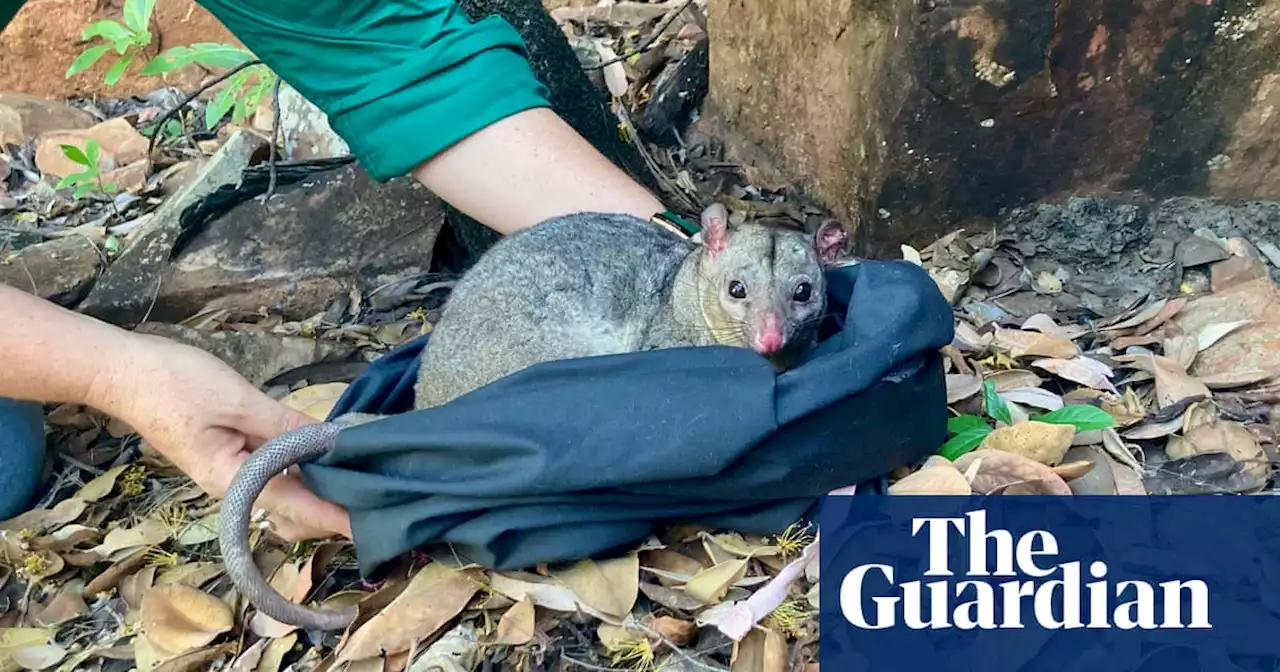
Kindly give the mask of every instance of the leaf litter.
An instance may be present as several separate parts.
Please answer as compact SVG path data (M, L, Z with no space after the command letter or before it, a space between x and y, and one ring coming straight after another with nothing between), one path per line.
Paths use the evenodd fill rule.
M361 615L347 632L321 635L276 623L251 609L225 576L217 549L218 504L140 443L128 428L87 408L67 404L50 410L51 439L63 449L55 486L34 510L0 525L0 585L18 597L0 617L0 667L7 669L158 671L221 669L252 671L474 669L483 660L496 669L699 669L770 672L817 667L817 563L778 584L815 538L798 524L775 538L677 525L628 554L518 572L485 571L414 553L373 584L360 581L349 542L285 543L266 526L253 532L257 561L277 589L300 603L357 605ZM1280 401L1279 373L1271 362L1231 357L1257 330L1280 327L1263 316L1218 305L1203 319L1211 295L1144 296L1115 312L1088 317L1054 308L1054 300L1079 293L1067 274L1026 268L1007 237L959 230L919 249L901 245L901 258L925 268L954 307L956 338L943 352L949 413L948 439L937 455L894 472L887 492L891 495L1044 494L1274 494L1275 438L1271 408ZM619 113L619 131L635 143L671 201L696 211L714 194L743 216L803 223L822 212L781 186L759 184L750 170L724 165L705 136L672 148L639 140L631 121L704 32L705 2L618 2L555 14L582 61L588 72ZM210 311L190 317L186 326L213 331L252 331L347 342L372 357L430 329L435 304L380 312L376 304L396 301L390 288L367 298L354 291L337 322L328 314L293 323L272 315ZM40 221L43 231L91 233L103 248L161 203L162 175L115 205L92 199L73 204L25 179L9 177L15 212ZM347 385L319 376L266 386L286 404L317 419L325 417ZM741 640L727 639L718 628L763 603L766 609ZM1038 309L1018 315L1004 308L1009 287L1039 297ZM179 140L160 167L199 153ZM1198 256L1206 264L1250 253L1243 247Z

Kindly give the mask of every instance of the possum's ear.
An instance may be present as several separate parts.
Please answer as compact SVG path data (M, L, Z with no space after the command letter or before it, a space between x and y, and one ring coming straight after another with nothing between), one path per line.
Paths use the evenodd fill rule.
M701 240L712 256L722 251L727 247L728 229L728 213L726 207L716 202L702 211L701 216Z
M841 223L834 219L827 219L820 226L815 234L814 243L821 262L825 265L830 265L836 262L842 252L845 243L847 239L847 235Z

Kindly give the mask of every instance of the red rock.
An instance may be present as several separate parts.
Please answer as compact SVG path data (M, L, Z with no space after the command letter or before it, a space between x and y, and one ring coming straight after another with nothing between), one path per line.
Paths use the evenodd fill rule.
M1255 371L1270 371L1280 373L1280 289L1268 278L1260 278L1232 286L1225 291L1191 300L1172 321L1186 333L1194 335L1208 325L1233 322L1241 320L1256 320L1255 324L1244 326L1230 333L1197 355L1190 372L1194 377L1227 376Z
M1259 259L1240 256L1234 256L1228 259L1215 263L1210 267L1211 285L1212 291L1216 294L1238 285L1255 280L1269 277L1269 269L1265 262Z
M47 100L21 93L0 92L0 146L7 143L22 144L29 138L51 131L72 130L88 128L94 124L94 118L86 112L59 101Z
M99 168L105 173L147 158L148 139L137 132L129 122L122 118L115 118L82 130L49 132L41 135L37 138L35 162L42 172L61 177L83 171L84 167L65 157L60 146L66 144L83 148L91 137L99 142Z

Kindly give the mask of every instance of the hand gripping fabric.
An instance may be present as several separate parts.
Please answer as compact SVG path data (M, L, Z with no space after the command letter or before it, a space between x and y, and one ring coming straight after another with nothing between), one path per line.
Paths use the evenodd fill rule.
M369 577L381 564L414 548L435 549L493 569L506 570L624 552L663 524L690 523L774 535L798 520L812 519L822 494L874 479L935 452L946 438L946 395L939 349L953 340L952 309L924 270L912 263L871 261L828 270L829 314L819 346L797 368L778 374L754 351L729 347L683 348L549 362L523 370L437 408L413 410L413 387L420 350L428 346L429 334L374 362L337 403L330 418L357 412L390 416L339 431L332 428L296 435L306 446L282 437L259 452L279 449L279 458L252 463L274 473L297 458L304 481L315 493L348 509L362 575ZM295 623L314 616L260 595L253 603L277 620ZM243 535L248 517L228 519L224 513L223 544L234 545L233 531Z

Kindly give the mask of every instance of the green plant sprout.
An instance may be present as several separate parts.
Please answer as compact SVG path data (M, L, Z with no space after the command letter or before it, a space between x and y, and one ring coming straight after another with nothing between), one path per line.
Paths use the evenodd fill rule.
M77 200L82 198L95 188L108 195L115 193L118 189L116 184L103 181L99 160L99 144L97 140L90 138L83 149L72 145L64 144L60 146L64 155L70 160L85 167L84 171L67 175L60 180L55 188L60 190L69 186L74 186L73 196Z
M87 49L76 58L64 75L68 78L92 67L113 48L121 57L109 68L103 80L109 87L116 84L141 51L151 44L152 38L149 28L152 13L156 0L126 0L123 10L124 24L108 19L97 21L84 29L82 39L88 41L98 37L107 42Z
M937 451L940 456L952 461L980 446L987 436L995 431L982 416L970 414L963 414L949 419L947 425L948 432L952 437ZM1106 429L1115 426L1115 419L1104 410L1088 404L1070 404L1056 410L1029 418L1035 421L1053 424L1066 424L1074 426L1078 432ZM988 380L983 382L984 411L987 417L1002 422L1007 425L1013 425L1012 412L1005 400L997 393L993 382Z
M244 48L222 43L203 42L173 47L150 59L138 72L143 76L163 75L196 64L212 69L229 68L242 68L229 78L224 86L207 105L205 117L206 127L211 130L230 112L234 123L240 123L256 110L272 92L279 77L264 64L254 62L255 56ZM103 81L109 86L114 86L142 51L152 43L153 37L149 29L152 14L156 0L126 0L123 9L124 24L110 19L98 21L85 28L81 37L86 41L100 38L106 42L88 48L72 63L65 75L69 78L92 67L113 48L121 57L106 73Z

